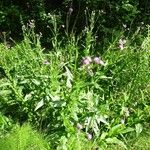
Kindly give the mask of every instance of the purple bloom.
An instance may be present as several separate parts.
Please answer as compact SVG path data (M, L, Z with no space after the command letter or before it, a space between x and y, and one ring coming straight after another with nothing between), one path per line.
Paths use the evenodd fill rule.
M88 140L91 140L92 138L92 134L88 133L86 135Z
M93 63L99 64L103 66L105 66L105 63L102 61L100 57L94 57L93 61L95 62Z
M101 61L100 57L94 57L93 61L97 64L100 64L100 59Z
M83 58L82 63L84 65L89 65L92 61L91 57L87 56L88 57Z
M81 130L83 127L81 124L77 123L77 129Z

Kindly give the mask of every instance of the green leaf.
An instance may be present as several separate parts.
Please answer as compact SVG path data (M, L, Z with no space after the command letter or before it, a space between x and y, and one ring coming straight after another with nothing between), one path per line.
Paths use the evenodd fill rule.
M107 122L105 117L101 115L101 116L97 118L97 122L100 123L101 122L107 125L109 125L109 123Z
M50 94L49 95L53 102L54 101L60 101L60 97L57 95L54 96Z
M25 101L26 101L30 100L32 96L32 92L30 93L25 95L24 100Z
M38 102L36 106L34 111L36 111L44 105L44 103L43 99L39 102Z
M32 79L32 81L35 85L39 86L40 85L40 81L36 80L37 79Z
M112 138L107 138L106 141L108 144L117 144L121 146L126 149L127 149L126 145L124 144L125 143L115 137Z
M9 86L12 84L10 83L6 82L8 83L4 83L0 84L0 87Z
M54 101L53 103L53 107L61 107L61 108L65 106L66 106L66 102L60 101Z
M104 75L103 75L99 77L101 78L99 79L112 79L112 77L108 77Z
M135 125L136 135L138 137L142 131L143 130L143 126L139 123Z
M115 135L120 134L123 129L124 129L124 125L123 124L119 124L111 128L108 134L110 135L108 136L112 136Z
M105 139L108 134L107 132L103 132L101 135L100 139L103 140Z
M1 90L0 93L1 96L11 94L13 92L10 90Z
M20 81L20 84L25 84L29 83L29 79L22 79L24 80Z
M65 66L66 70L66 73L65 74L67 78L66 86L69 88L73 87L72 86L71 82L73 81L73 76L69 69L66 67Z
M73 87L72 86L71 82L68 78L66 84L66 86L69 88Z
M134 132L132 131L136 130L130 127L128 127L126 128L121 131L120 130L120 134L124 134L130 132Z

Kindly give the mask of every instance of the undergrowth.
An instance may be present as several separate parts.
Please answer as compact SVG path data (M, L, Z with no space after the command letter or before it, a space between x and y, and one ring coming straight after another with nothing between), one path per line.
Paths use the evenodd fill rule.
M4 138L0 140L0 149L3 150L34 150L50 150L50 147L47 141L42 139L44 138L38 133L33 130L28 124L25 124L21 127L20 127L17 125L15 125L11 132L6 134Z

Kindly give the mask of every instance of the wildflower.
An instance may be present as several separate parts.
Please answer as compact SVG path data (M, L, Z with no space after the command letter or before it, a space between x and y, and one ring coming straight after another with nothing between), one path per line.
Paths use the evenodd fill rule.
M84 127L82 125L78 123L77 125L77 129L80 130Z
M94 57L93 61L97 64L100 64L100 60L102 60L98 57Z
M95 62L93 63L99 64L103 66L105 66L105 63L102 61L100 57L94 57L93 61Z
M89 65L92 61L91 57L87 56L88 57L83 58L82 63L84 65Z
M86 136L88 140L91 140L92 138L92 134L88 133L87 132Z
M44 60L43 64L47 64L46 65L50 64L48 60Z

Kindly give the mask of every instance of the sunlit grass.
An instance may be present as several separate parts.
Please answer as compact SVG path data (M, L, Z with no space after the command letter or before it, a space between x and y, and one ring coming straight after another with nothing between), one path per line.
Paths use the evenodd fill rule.
M16 125L10 133L7 133L4 138L0 139L0 149L5 150L36 150L50 150L50 147L47 141L43 139L42 135L34 131L30 126L26 124L21 127L20 127Z

